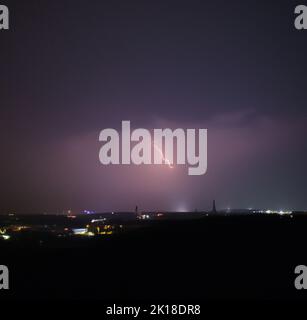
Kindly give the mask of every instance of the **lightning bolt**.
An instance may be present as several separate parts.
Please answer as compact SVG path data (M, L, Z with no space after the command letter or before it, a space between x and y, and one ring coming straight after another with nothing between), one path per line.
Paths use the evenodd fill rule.
M161 149L154 143L154 147L160 154L165 163L169 166L169 168L173 169L174 168L171 163L170 160L165 157Z

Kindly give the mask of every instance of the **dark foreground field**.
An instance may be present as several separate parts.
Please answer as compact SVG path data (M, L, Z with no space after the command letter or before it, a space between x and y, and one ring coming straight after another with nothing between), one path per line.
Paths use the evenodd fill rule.
M190 221L171 221L153 222L150 226L116 236L109 239L89 239L72 248L64 248L31 246L17 247L1 244L0 262L10 268L10 292L1 291L1 296L9 299L34 299L56 298L100 299L106 301L162 301L163 299L181 301L198 301L220 299L306 299L307 293L294 289L294 267L300 264L307 264L307 217L254 216L206 217L200 220Z

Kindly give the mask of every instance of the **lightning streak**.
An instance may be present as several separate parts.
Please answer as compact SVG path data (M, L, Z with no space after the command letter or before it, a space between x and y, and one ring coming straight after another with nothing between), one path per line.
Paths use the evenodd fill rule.
M154 143L154 145L155 149L159 152L163 160L169 167L169 168L173 169L174 168L171 163L170 160L165 157L161 149Z

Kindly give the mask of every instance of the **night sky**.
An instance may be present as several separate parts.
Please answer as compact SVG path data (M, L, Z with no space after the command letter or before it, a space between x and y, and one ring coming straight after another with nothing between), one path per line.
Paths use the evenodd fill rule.
M34 0L2 0L10 8L10 31L0 31L1 156L0 213L60 212L71 208L76 211L87 209L102 211L115 210L134 210L135 205L144 210L180 210L209 209L214 198L219 208L240 208L307 209L306 180L307 150L306 145L307 121L307 30L297 31L294 27L294 8L305 1L245 0L128 1ZM105 128L120 128L122 120L131 120L133 128L208 128L208 172L202 176L188 176L186 166L177 166L171 170L166 166L102 166L99 162L99 132Z

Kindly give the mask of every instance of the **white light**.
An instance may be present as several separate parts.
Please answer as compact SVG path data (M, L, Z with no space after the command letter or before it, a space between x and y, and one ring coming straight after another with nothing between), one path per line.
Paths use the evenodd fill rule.
M72 229L73 233L77 235L81 234L85 234L87 231L87 229L83 228L79 228L77 229Z
M178 206L176 210L178 212L187 212L188 211L185 205L183 204L182 204Z
M91 223L100 222L106 221L106 218L101 218L103 219L93 219L92 218Z

